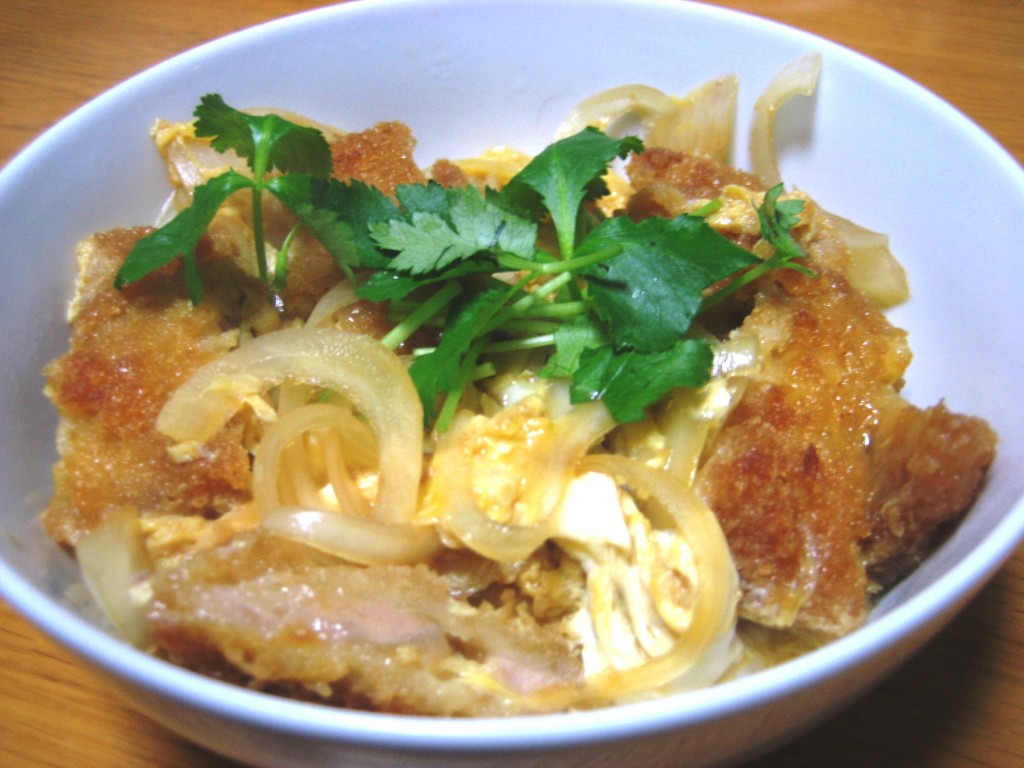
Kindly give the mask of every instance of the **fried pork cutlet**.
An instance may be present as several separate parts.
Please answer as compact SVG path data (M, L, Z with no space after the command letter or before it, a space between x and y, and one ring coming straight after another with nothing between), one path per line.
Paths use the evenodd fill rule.
M810 205L812 218L799 232L816 278L788 270L775 271L758 282L739 333L759 340L763 362L719 432L711 439L698 475L699 488L717 515L726 533L742 582L741 615L764 625L840 635L862 624L872 594L906 573L928 550L935 536L962 516L976 496L994 456L995 434L982 420L950 413L942 404L921 411L898 395L910 356L905 333L893 327L843 276L846 248L825 215ZM701 158L655 150L633 160L630 178L638 190L629 215L677 215L699 200L717 196L730 184L752 185L750 177ZM750 233L736 232L737 241L749 245Z
M98 234L83 242L79 249L80 268L69 351L46 368L47 392L60 414L53 496L42 520L53 539L69 547L111 513L127 507L154 515L218 516L249 498L250 459L242 440L243 423L235 422L212 441L198 461L178 463L169 455L167 440L154 429L156 417L167 397L198 367L222 354L232 338L222 335L231 316L236 316L245 302L246 277L228 260L212 261L211 241L204 241L200 258L211 277L205 303L193 308L179 279L150 278L122 293L113 288L113 276L134 244L148 229L127 229Z

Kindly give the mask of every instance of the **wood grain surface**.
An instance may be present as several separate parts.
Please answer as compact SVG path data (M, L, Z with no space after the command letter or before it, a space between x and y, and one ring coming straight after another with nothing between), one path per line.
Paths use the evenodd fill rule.
M940 768L1018 768L1024 761L1024 553L1020 550L975 600L944 632L880 687L814 731L751 763L749 768L834 768L841 766ZM323 4L293 0L256 0L249 2L110 0L0 0L0 163L5 162L59 118L130 75L190 47L244 27ZM987 130L1021 162L1024 155L1024 2L1013 0L784 0L773 2L732 0L713 4L747 11L811 31L868 55L912 77L953 104ZM88 768L222 768L233 764L189 744L127 707L94 675L0 601L0 766L42 766Z

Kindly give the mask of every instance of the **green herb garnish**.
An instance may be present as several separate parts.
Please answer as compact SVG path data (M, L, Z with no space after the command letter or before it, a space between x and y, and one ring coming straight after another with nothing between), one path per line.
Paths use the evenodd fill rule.
M273 114L252 115L230 108L218 94L203 96L195 112L195 134L200 137L211 137L211 147L220 152L232 150L246 161L252 173L251 177L229 170L195 189L192 204L159 230L141 239L131 252L115 277L115 286L121 288L182 256L186 286L192 302L197 305L202 299L203 288L196 264L195 248L219 209L233 193L246 189L252 191L252 219L258 268L261 279L271 288L280 291L284 283L288 249L283 246L275 262L273 275L268 273L263 218L262 192L268 191L287 201L308 201L311 178L328 178L332 168L330 149L321 132L313 128L298 125ZM269 176L276 169L283 175Z
M736 291L775 269L791 269L814 278L816 274L802 262L807 256L790 231L799 223L799 216L804 207L804 201L796 199L781 201L777 200L783 191L783 184L777 184L767 191L761 204L757 210L762 237L773 247L773 253L765 260L760 262L705 299L702 305L704 309L716 304Z
M792 268L811 274L791 230L798 221L803 201L780 201L781 185L770 189L758 211L762 233L774 253L763 261L716 232L704 219L715 207L670 219L604 218L591 203L607 192L603 177L612 161L644 150L638 137L615 139L591 127L545 148L500 191L442 187L433 182L398 187L394 200L366 184L330 179L330 151L320 132L271 115L255 117L228 107L219 96L209 95L196 110L196 135L211 137L214 150L233 150L248 161L252 178L231 170L195 189L193 203L168 224L139 241L115 278L119 288L182 256L188 293L195 304L203 297L194 249L221 205L238 190L252 190L254 235L261 276L271 291L280 292L286 279L287 237L271 272L266 265L261 194L273 193L319 239L352 280L355 267L369 272L356 291L360 297L389 304L395 326L381 341L394 349L425 327L440 326L436 346L417 350L409 370L423 402L427 421L443 432L470 380L493 373L500 355L543 348L549 351L540 375L569 378L572 402L602 399L618 422L642 419L645 409L675 387L698 387L709 379L712 360L711 344L692 328L699 312L774 268ZM555 244L549 252L538 245L538 231L550 226Z

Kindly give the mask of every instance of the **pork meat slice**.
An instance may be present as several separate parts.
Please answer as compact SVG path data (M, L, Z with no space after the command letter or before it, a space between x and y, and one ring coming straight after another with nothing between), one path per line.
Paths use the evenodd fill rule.
M451 598L447 579L426 566L356 566L279 537L255 531L237 536L226 546L198 551L178 566L160 571L154 578L150 627L159 653L178 664L209 675L288 695L378 711L456 716L503 715L544 710L544 690L580 684L582 671L573 647L558 624L542 625L512 606L498 608Z

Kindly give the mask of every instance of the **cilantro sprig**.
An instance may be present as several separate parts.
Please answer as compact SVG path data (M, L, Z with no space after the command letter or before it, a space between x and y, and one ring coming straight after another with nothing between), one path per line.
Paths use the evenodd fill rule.
M274 114L252 115L229 107L218 94L203 96L195 112L195 134L199 137L211 137L211 147L222 153L232 150L246 161L253 175L247 176L232 169L193 189L193 202L166 225L140 240L115 276L115 287L122 288L181 256L183 263L186 287L193 304L201 303L203 288L196 260L196 247L222 205L236 192L249 189L252 194L252 222L258 273L268 286L279 292L284 285L287 261L287 238L278 253L272 276L268 271L266 241L263 225L263 192L273 193L287 203L306 202L311 178L328 178L332 168L330 149L320 130L294 123ZM283 175L270 176L275 169Z
M222 204L236 191L251 190L255 247L261 276L271 292L280 292L286 278L289 236L280 246L272 272L266 265L267 247L262 225L262 194L274 194L323 244L352 281L359 274L358 296L388 305L394 325L381 341L394 349L429 330L436 341L416 349L409 371L421 398L427 422L444 431L470 381L495 373L504 355L546 349L539 375L568 378L573 402L601 399L619 422L642 419L645 409L675 387L698 387L709 379L713 354L710 343L693 327L701 311L771 270L786 267L810 273L792 229L798 223L802 201L780 199L781 185L768 191L758 212L763 237L773 248L764 261L716 232L704 218L716 205L693 214L641 220L602 216L593 202L608 192L603 178L612 162L644 150L637 137L615 138L589 127L544 149L501 189L445 188L433 182L400 186L392 199L373 187L331 178L330 149L320 132L273 115L254 116L229 108L218 95L208 95L196 109L196 135L210 137L214 150L233 151L248 162L251 177L231 170L194 189L193 204L137 244L114 280L120 288L181 256L189 295L195 304L202 300L202 284L194 250ZM554 238L537 236L547 227Z
M766 191L762 203L756 208L762 237L772 248L772 253L768 258L738 276L727 285L704 299L702 308L706 309L753 282L774 269L791 269L813 278L817 274L803 262L807 255L792 233L792 229L800 223L800 214L804 207L804 201L799 199L778 200L783 191L783 184L778 184Z

